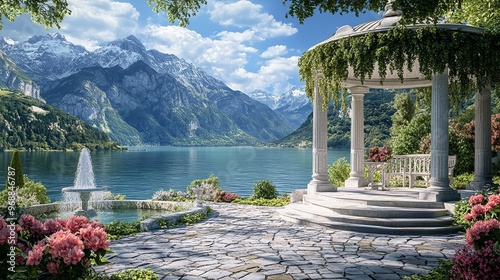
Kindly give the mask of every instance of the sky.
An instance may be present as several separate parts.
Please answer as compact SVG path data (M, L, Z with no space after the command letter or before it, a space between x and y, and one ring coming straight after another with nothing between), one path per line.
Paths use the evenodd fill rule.
M202 7L196 16L190 19L190 24L185 28L179 27L178 23L170 24L165 13L155 13L145 0L68 0L71 15L66 16L60 25L61 29L53 28L47 30L42 26L33 24L28 16L24 15L11 22L5 20L0 36L8 37L16 41L25 41L31 36L57 32L65 36L68 41L85 47L89 50L93 50L103 43L133 35L140 39L147 49L156 49L161 52L173 54L195 65L214 77L221 80L234 90L250 93L257 90L279 95L295 87L301 87L305 84L300 79L297 63L300 56L312 46L330 37L340 27L346 25L354 25L381 18L379 14L369 11L357 17L353 14L335 15L328 13L318 13L301 24L294 18L285 18L287 8L282 5L282 0L208 0L208 5Z

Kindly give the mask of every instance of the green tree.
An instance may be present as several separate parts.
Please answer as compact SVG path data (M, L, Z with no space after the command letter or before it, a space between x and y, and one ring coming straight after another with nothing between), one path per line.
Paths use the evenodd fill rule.
M415 103L412 99L411 93L402 93L396 95L394 99L394 107L396 111L392 117L393 128L395 128L409 124L411 120L415 114Z
M24 179L22 169L21 160L19 150L15 149L12 155L11 162L8 168L8 176L6 184L6 189L8 189L10 185L11 186L10 182L15 182L13 186L15 186L17 190L18 189L22 188L24 185Z
M449 20L453 22L464 22L474 26L478 26L486 29L492 32L496 33L500 33L500 0L463 0L461 1L457 1L457 6L453 9L446 14ZM458 6L459 2L460 6Z
M2 27L2 17L4 17L10 21L14 21L19 16L23 14L29 14L31 17L33 22L44 25L48 28L54 26L60 28L59 24L67 14L71 14L71 12L68 8L67 0L11 0L7 1L2 1L0 7L0 30Z

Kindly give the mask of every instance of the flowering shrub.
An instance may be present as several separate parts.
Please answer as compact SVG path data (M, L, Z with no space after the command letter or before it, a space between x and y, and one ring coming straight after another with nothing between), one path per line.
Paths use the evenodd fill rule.
M475 279L488 280L493 280L497 279L500 271L500 257L497 252L494 251L494 240L488 240L481 249L477 249L468 244L458 250L453 258L452 275L452 279L477 280Z
M470 197L468 201L463 201L456 204L459 211L454 214L464 216L460 221L466 229L466 245L458 250L453 258L452 279L458 279L472 280L479 279L497 279L500 272L500 231L500 221L498 221L498 215L500 212L500 196L498 187L492 187L488 186L485 190Z
M191 197L195 197L194 193L193 188L196 188L203 187L203 200L212 200L215 192L221 190L221 188L218 177L212 174L208 178L199 180L195 180L191 182L191 183L187 188L187 192Z
M108 251L109 241L103 225L97 222L93 222L82 216L73 216L67 219L57 218L53 220L47 220L43 223L30 215L22 215L19 219L15 229L16 235L16 267L24 271L29 279L77 279L85 276L92 272L91 263L101 264L106 263L104 256ZM10 249L10 244L5 243L11 231L6 230L7 225L3 217L0 217L0 246L2 251ZM3 267L7 261L7 256L3 254L0 263Z
M229 203L236 199L238 199L241 197L234 193L230 193L224 190L219 190L221 191L218 191L214 194L213 201L218 202L229 202Z
M168 201L186 201L191 199L188 193L180 191L176 191L172 189L168 191L163 191L165 190L161 189L160 190L154 193L152 198L153 200Z
M391 158L392 154L392 150L388 147L384 147L374 146L368 150L368 161L379 162L383 162L387 161Z

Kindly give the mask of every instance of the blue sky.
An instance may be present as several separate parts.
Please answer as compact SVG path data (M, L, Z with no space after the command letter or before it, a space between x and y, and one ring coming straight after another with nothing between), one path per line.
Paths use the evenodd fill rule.
M155 48L164 53L172 53L201 68L211 75L221 80L234 89L248 93L257 90L262 90L275 94L283 93L293 86L302 86L298 73L297 60L307 49L331 36L342 25L353 25L381 18L378 14L370 11L357 17L352 14L340 15L322 14L318 13L312 18L307 19L301 26L295 18L285 18L287 8L282 5L282 0L208 0L208 5L202 8L196 17L191 18L188 28L182 28L168 22L165 14L155 14L145 0L122 1L114 0L68 0L72 14L66 17L62 23L60 31L55 28L47 30L42 26L34 25L26 14L13 22L6 21L0 35L18 41L23 41L36 34L59 32L65 36L68 41L84 46L90 50L95 49L101 43L134 35L142 41L147 49Z

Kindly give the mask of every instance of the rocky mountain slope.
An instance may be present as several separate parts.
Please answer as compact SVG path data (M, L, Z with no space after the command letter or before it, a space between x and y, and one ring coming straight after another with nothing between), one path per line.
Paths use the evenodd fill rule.
M283 116L289 123L292 128L295 129L299 128L304 122L312 111L312 104L308 97L306 96L304 88L297 88L295 87L280 95L275 95L262 91L255 91L248 94L252 98L262 103L267 105L276 112Z
M114 140L129 144L194 145L233 145L272 141L288 135L292 130L285 119L265 105L250 98L241 92L232 90L223 83L193 65L171 54L164 54L155 50L146 50L140 41L133 36L107 43L90 52L65 40L63 36L56 34L41 36L36 36L23 43L12 43L0 37L0 48L34 81L43 86L41 95L47 97L47 102L81 118L91 124L109 133Z
M4 89L8 90L17 91L27 96L32 97L41 101L44 101L40 94L40 90L39 86L35 84L32 80L17 67L15 63L11 60L0 50L0 89Z
M94 128L75 117L68 114L54 107L43 103L33 98L9 91L0 91L0 150L16 148L22 149L39 150L52 150L79 149L84 146L94 149L110 150L111 149L118 149L118 144L110 142L108 135L98 129Z

